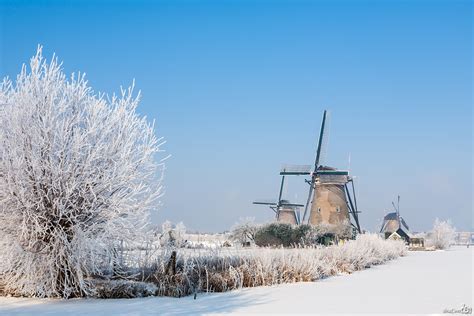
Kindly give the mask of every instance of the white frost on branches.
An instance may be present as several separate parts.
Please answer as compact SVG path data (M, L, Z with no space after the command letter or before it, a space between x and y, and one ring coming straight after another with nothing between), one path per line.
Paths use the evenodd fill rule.
M171 248L184 246L186 230L186 228L183 222L180 222L173 227L173 224L167 220L162 225L162 232L159 239L161 247L171 247Z
M5 78L0 86L0 276L7 292L22 295L45 297L66 297L86 295L93 291L88 280L90 276L103 274L117 264L116 254L119 240L125 243L139 242L143 229L147 226L149 214L156 206L161 193L161 180L164 160L156 161L155 156L164 142L154 134L154 126L135 112L140 98L133 95L133 87L121 91L120 95L109 98L93 92L82 74L67 79L55 56L49 64L42 58L41 46L30 62L30 70L24 65L15 83Z
M252 217L247 217L245 218L240 218L239 222L236 223L231 229L230 235L230 239L237 242L241 245L248 243L255 243L255 235L260 227L255 223L255 219Z
M449 220L445 221L441 221L436 217L432 231L428 234L427 241L428 246L432 246L436 249L446 249L450 247L454 243L455 237L455 229Z

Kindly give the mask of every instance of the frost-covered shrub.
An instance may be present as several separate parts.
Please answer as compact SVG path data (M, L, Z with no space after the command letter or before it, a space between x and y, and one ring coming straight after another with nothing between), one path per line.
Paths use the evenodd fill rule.
M426 246L430 247L434 247L436 249L446 249L450 247L455 241L455 229L449 220L445 221L440 221L437 217L434 222L433 229L428 234L426 240Z
M92 294L93 288L87 277L103 274L116 267L118 242L128 244L141 241L143 228L147 225L149 211L154 208L161 191L160 183L162 164L154 159L163 142L155 137L153 126L135 112L140 96L133 97L132 88L122 91L120 96L107 97L93 92L82 75L66 77L55 58L49 63L44 61L40 48L30 62L30 70L25 65L14 83L5 78L0 86L0 275L6 293L44 297L68 297Z
M263 226L259 228L255 234L255 241L256 245L264 247L267 246L283 246L287 247L295 243L294 236L293 226L291 224L283 223L271 223Z
M254 222L254 218L243 218L231 228L231 231L229 236L231 240L236 242L240 244L240 245L244 245L248 243L255 243L255 234L257 233L259 226Z
M285 247L301 245L313 245L321 243L321 238L327 236L331 236L338 239L349 239L353 237L353 229L348 221L343 222L335 225L328 224L312 225L307 224L297 225L292 225L285 223L280 223L276 222L264 225L258 228L255 234L255 243L259 246L283 246Z
M354 237L354 228L353 228L348 220L346 220L341 222L334 225L333 226L334 232L337 237L341 239L349 239Z

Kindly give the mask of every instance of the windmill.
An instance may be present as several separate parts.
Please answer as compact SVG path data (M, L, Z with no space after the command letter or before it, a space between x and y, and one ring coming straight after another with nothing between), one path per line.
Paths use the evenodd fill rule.
M277 220L281 219L283 212L290 214L294 213L294 218L291 222L295 224L303 224L308 223L313 225L324 224L335 224L350 220L352 215L352 225L360 234L361 230L358 217L357 203L353 179L347 171L321 165L321 158L324 151L324 145L327 141L327 118L328 114L325 109L323 116L318 142L315 161L313 170L310 165L284 165L279 173L282 177L279 196L277 202L254 202L254 204L269 205L277 215ZM305 182L309 184L309 191L306 203L303 205L290 203L286 200L281 200L285 176L301 176L299 175L311 176L310 180L306 179ZM298 207L304 207L304 212L301 218ZM309 218L307 218L309 208Z
M299 204L291 203L288 200L282 199L283 189L284 189L285 177L287 174L287 169L290 175L291 171L295 172L299 171L297 169L293 169L288 166L283 166L280 174L282 175L279 193L278 196L278 200L274 202L272 201L254 201L253 204L262 205L266 205L270 207L275 213L277 221L292 224L301 224L301 218L299 208L304 206L303 204ZM307 166L308 171L311 166Z
M352 218L352 225L360 234L361 230L358 217L357 202L355 192L354 182L348 171L338 169L321 165L321 153L323 152L324 138L327 137L327 112L325 109L323 116L316 153L314 168L311 174L311 179L306 181L309 185L309 191L303 215L302 222L306 222L306 217L310 208L308 223L315 225L324 223L331 224L336 224Z
M400 197L398 194L397 202L397 206L393 201L392 203L393 209L394 207L394 212L388 213L384 218L382 226L380 232L386 237L384 238L388 238L394 233L396 233L405 240L409 241L411 237L411 234L408 226L404 219L400 215Z

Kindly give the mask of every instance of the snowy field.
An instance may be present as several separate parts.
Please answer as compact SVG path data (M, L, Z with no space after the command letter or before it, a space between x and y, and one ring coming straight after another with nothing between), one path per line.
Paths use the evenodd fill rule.
M460 309L462 305L473 306L473 248L456 247L446 251L426 252L410 252L407 256L382 265L348 275L343 275L312 283L300 283L268 287L253 288L224 293L198 295L195 301L193 297L177 298L153 297L139 299L95 300L80 299L67 301L12 298L0 298L0 315L111 315L204 314L237 313L241 314L272 313L292 314L297 313L352 313L368 313L431 314L442 314L445 309Z

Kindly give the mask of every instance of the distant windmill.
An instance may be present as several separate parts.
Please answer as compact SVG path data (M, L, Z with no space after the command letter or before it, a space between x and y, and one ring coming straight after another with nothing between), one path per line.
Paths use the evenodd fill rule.
M393 209L394 207L394 212L386 214L383 221L380 231L385 237L385 238L389 238L393 233L396 233L405 240L409 241L411 237L411 234L408 226L404 219L400 215L400 197L398 194L397 202L397 206L393 201L392 203Z
M285 178L285 173L282 176L278 198L277 202L269 201L254 201L253 204L262 205L267 205L275 212L277 221L292 224L300 224L301 220L299 208L305 205L301 204L290 203L290 201L282 199L283 192L284 188ZM284 166L281 172L286 172L286 167ZM308 170L310 167L308 165Z

